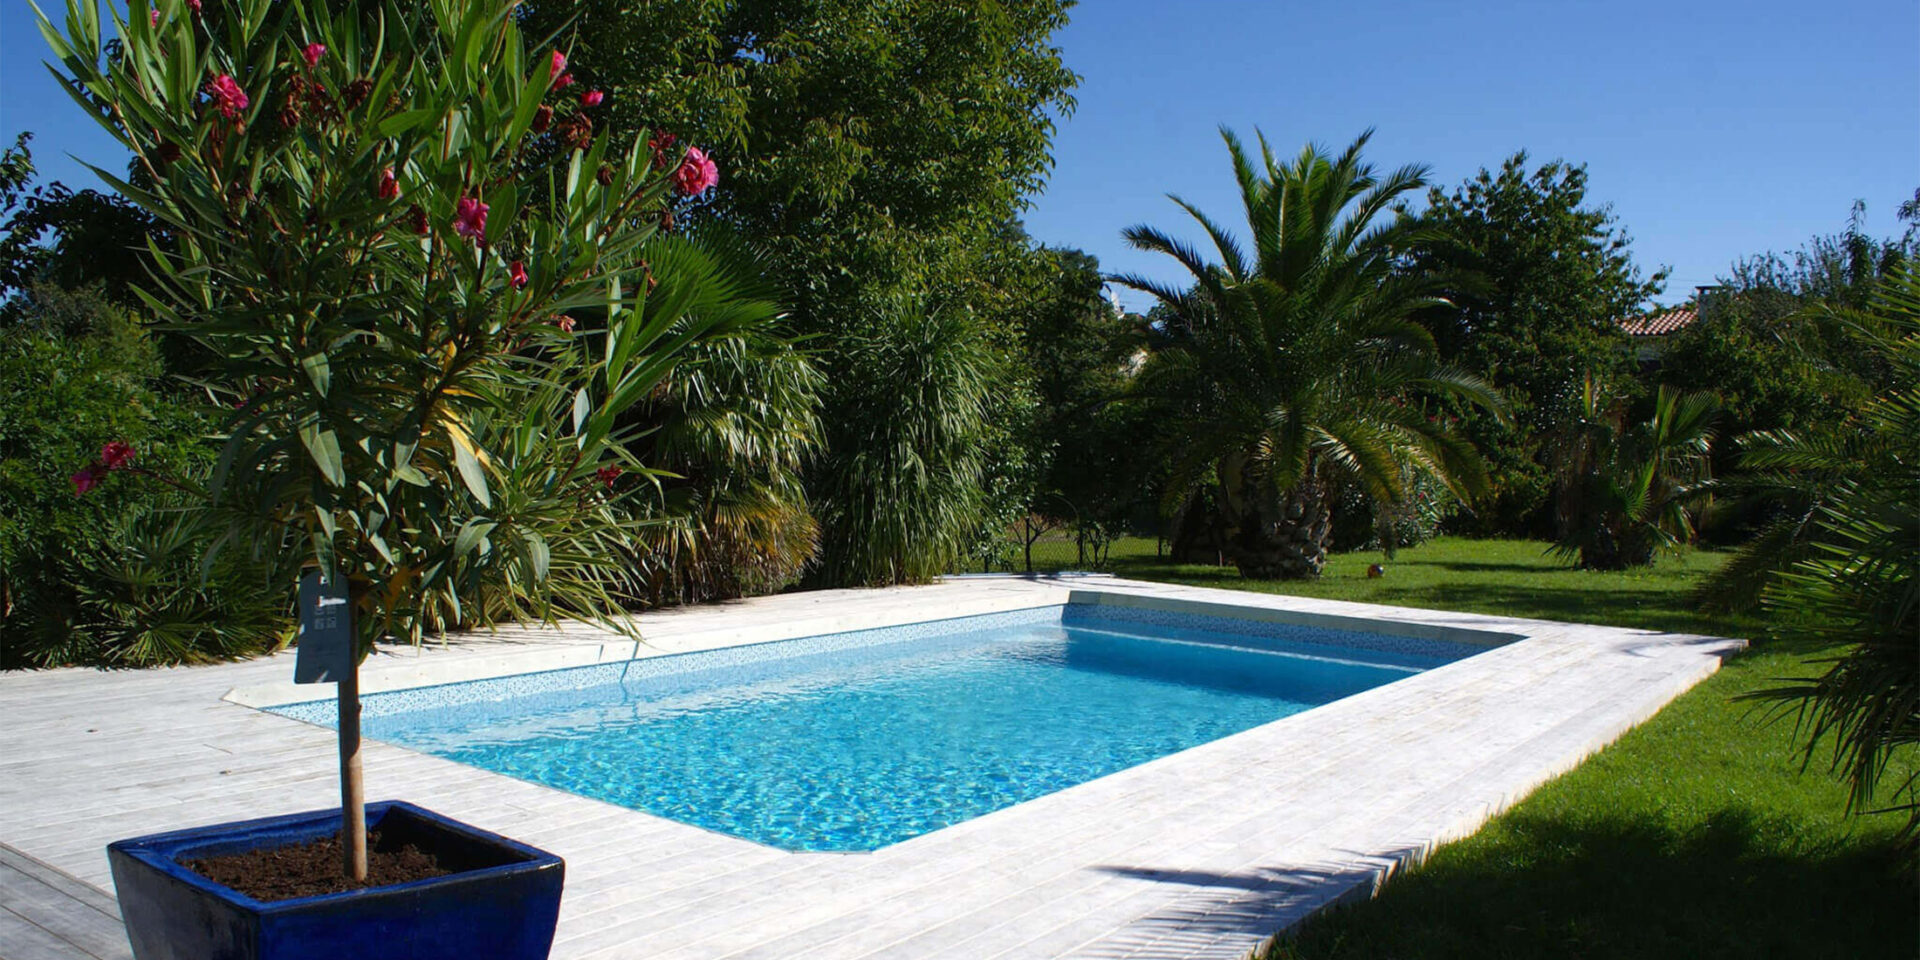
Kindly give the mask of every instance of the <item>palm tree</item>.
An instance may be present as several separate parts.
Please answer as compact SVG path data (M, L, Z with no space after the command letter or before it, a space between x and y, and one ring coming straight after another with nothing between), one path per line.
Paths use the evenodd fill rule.
M1715 397L1704 393L1680 394L1667 386L1659 389L1651 415L1644 421L1628 424L1625 400L1611 395L1593 376L1585 378L1576 415L1569 417L1551 446L1558 491L1556 518L1560 533L1553 552L1575 560L1585 569L1618 570L1651 563L1657 549L1670 549L1693 538L1692 504L1708 491L1713 422L1721 410Z
M1845 421L1809 432L1752 433L1743 438L1741 465L1754 473L1752 483L1781 492L1798 510L1743 549L1727 566L1740 568L1712 585L1721 593L1749 594L1756 589L1780 639L1813 637L1835 648L1833 653L1807 663L1818 675L1784 678L1781 685L1748 696L1774 702L1799 720L1806 761L1829 749L1831 768L1850 782L1850 809L1869 812L1877 806L1907 814L1904 831L1910 843L1920 844L1920 769L1899 759L1920 746L1920 272L1906 266L1884 275L1865 309L1822 307L1819 312L1842 321L1862 355L1887 372L1879 393Z
M1463 498L1485 488L1486 474L1477 454L1422 402L1448 394L1499 411L1499 401L1481 380L1440 365L1431 335L1409 317L1437 303L1434 280L1398 269L1397 256L1423 236L1411 218L1389 215L1400 197L1425 185L1426 169L1406 166L1382 178L1360 156L1370 130L1337 157L1309 144L1290 162L1279 162L1262 135L1258 166L1235 134L1223 128L1252 240L1251 256L1216 222L1180 197L1171 198L1205 230L1222 262L1209 264L1193 247L1144 224L1124 231L1131 246L1172 257L1193 276L1191 285L1181 289L1129 274L1110 278L1159 300L1151 356L1136 385L1135 396L1160 404L1168 421L1179 425L1170 453L1170 495L1180 506L1211 496L1220 549L1247 577L1316 577L1324 563L1337 485L1354 482L1380 503L1397 504L1408 494L1406 465L1437 478Z

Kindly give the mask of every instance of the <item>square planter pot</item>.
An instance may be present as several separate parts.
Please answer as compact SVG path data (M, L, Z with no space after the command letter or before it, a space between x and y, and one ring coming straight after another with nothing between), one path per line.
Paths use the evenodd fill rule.
M203 827L115 842L107 848L118 899L136 960L338 960L358 957L388 960L543 960L551 950L565 868L561 858L397 800L367 804L367 827L381 831L384 844L410 843L437 856L450 875L395 885L265 903L197 875L180 861L300 843L333 835L341 828L339 810L318 811Z

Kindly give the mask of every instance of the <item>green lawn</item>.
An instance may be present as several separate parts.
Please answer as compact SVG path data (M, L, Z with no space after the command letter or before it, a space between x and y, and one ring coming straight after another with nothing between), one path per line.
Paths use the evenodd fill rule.
M1401 552L1378 581L1364 577L1377 552L1336 556L1318 583L1245 582L1231 569L1155 561L1152 540L1117 544L1112 567L1120 575L1236 589L1747 637L1756 645L1640 728L1495 820L1475 836L1443 848L1425 864L1396 878L1372 901L1318 916L1270 955L1271 960L1358 958L1676 957L1913 958L1920 952L1920 889L1912 862L1897 853L1888 817L1846 817L1843 789L1819 768L1800 773L1791 721L1774 723L1734 697L1796 671L1819 650L1764 640L1757 619L1715 619L1700 613L1689 595L1701 577L1721 562L1717 554L1694 551L1638 573L1592 573L1565 569L1534 542L1444 540Z

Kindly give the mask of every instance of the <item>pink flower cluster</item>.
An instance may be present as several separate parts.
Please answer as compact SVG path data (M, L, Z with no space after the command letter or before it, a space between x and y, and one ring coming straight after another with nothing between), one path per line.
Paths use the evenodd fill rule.
M107 473L128 468L135 454L134 447L122 441L112 441L103 446L98 460L70 477L77 495L83 495L98 487Z
M222 73L208 85L208 93L219 112L229 120L238 119L240 115L250 104L250 100L246 92L234 79L231 75Z
M716 185L719 178L717 166L699 147L689 147L680 166L673 174L675 184L680 193L687 196L694 196Z
M477 243L483 240L486 229L489 206L477 198L463 197L457 201L453 226L455 233Z

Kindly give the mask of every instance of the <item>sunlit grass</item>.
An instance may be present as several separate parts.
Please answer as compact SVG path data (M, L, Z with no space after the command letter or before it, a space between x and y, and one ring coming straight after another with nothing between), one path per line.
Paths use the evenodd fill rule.
M1803 662L1824 652L1790 640L1768 640L1758 617L1714 617L1701 612L1692 592L1722 556L1691 551L1639 572L1597 573L1569 569L1547 556L1541 543L1442 539L1385 562L1378 552L1335 556L1321 580L1309 583L1250 582L1226 568L1156 561L1152 540L1116 544L1112 569L1123 576L1304 596L1745 637L1755 645L1644 725L1460 842L1389 882L1377 899L1315 917L1271 954L1272 960L1339 960L1343 958L1696 957L1912 958L1920 947L1920 885L1893 840L1894 818L1847 816L1844 787L1818 764L1803 773L1792 719L1776 720L1736 697L1809 669ZM1366 567L1384 561L1386 576L1368 580Z

